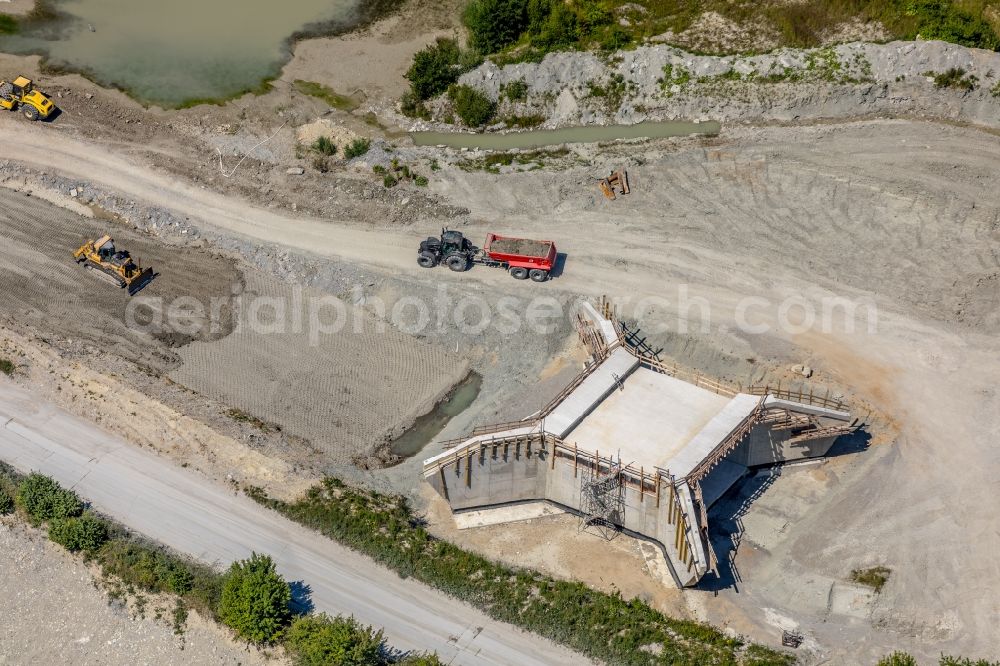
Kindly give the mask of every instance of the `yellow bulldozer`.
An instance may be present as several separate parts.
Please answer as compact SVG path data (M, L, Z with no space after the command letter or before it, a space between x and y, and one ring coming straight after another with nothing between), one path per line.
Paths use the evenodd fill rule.
M33 121L48 118L56 108L53 102L42 93L34 89L32 81L23 76L19 76L12 82L0 81L0 108L13 111L20 109L27 118Z
M152 268L142 269L139 262L132 259L128 251L116 249L112 238L108 235L104 235L96 241L89 240L73 253L78 264L83 264L85 268L93 270L101 277L116 284L122 288L126 288L129 294L133 295L142 289L153 279L154 275Z

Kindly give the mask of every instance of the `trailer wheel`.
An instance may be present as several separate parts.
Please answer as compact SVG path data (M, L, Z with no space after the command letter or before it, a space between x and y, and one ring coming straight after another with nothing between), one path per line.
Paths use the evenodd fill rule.
M529 275L529 270L523 267L511 267L509 271L511 276L516 279L521 280L526 279Z
M421 267L428 268L433 268L437 263L437 257L433 253L427 252L423 252L418 255L418 263Z
M449 269L455 272L463 272L467 270L469 265L467 257L455 254L447 258L446 263Z
M549 275L548 271L541 269L532 269L529 274L531 280L537 282L543 282L547 280Z

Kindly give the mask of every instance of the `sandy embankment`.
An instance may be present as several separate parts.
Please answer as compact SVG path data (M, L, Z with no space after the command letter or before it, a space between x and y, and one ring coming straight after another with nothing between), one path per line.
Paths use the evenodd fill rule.
M35 0L0 0L0 13L12 16L23 16L31 12L35 6Z

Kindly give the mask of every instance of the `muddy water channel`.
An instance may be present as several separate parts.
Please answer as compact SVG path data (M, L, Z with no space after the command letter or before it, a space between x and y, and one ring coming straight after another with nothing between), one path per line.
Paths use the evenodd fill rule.
M716 135L720 129L720 124L715 121L696 122L680 121L648 121L632 125L588 126L571 127L552 130L539 130L498 134L453 133L441 132L414 132L410 134L417 146L440 145L457 148L504 150L535 148L570 143L585 143L629 139L675 137L695 134Z
M455 387L444 400L440 401L431 412L417 419L413 426L391 444L391 452L403 457L409 457L418 453L439 434L451 419L469 407L479 394L483 377L473 372Z
M362 0L119 0L55 0L48 5L59 15L55 19L24 24L18 34L0 36L0 51L22 54L44 54L49 67L82 72L100 84L122 88L141 101L172 106L199 99L224 98L259 87L263 80L276 75L288 57L289 38L300 31L307 33L334 32L355 25L363 15Z

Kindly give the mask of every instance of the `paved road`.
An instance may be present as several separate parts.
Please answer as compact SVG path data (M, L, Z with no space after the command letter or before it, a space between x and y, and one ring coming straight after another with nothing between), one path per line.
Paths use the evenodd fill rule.
M584 663L585 659L538 637L494 621L474 609L415 582L405 580L365 558L195 474L149 452L137 448L64 411L45 403L5 378L0 380L0 458L23 472L41 471L76 491L104 513L158 541L205 561L224 566L255 551L270 554L288 581L301 581L310 586L315 610L338 614L352 614L361 622L384 628L389 643L400 650L435 650L447 664L515 664L519 666Z

